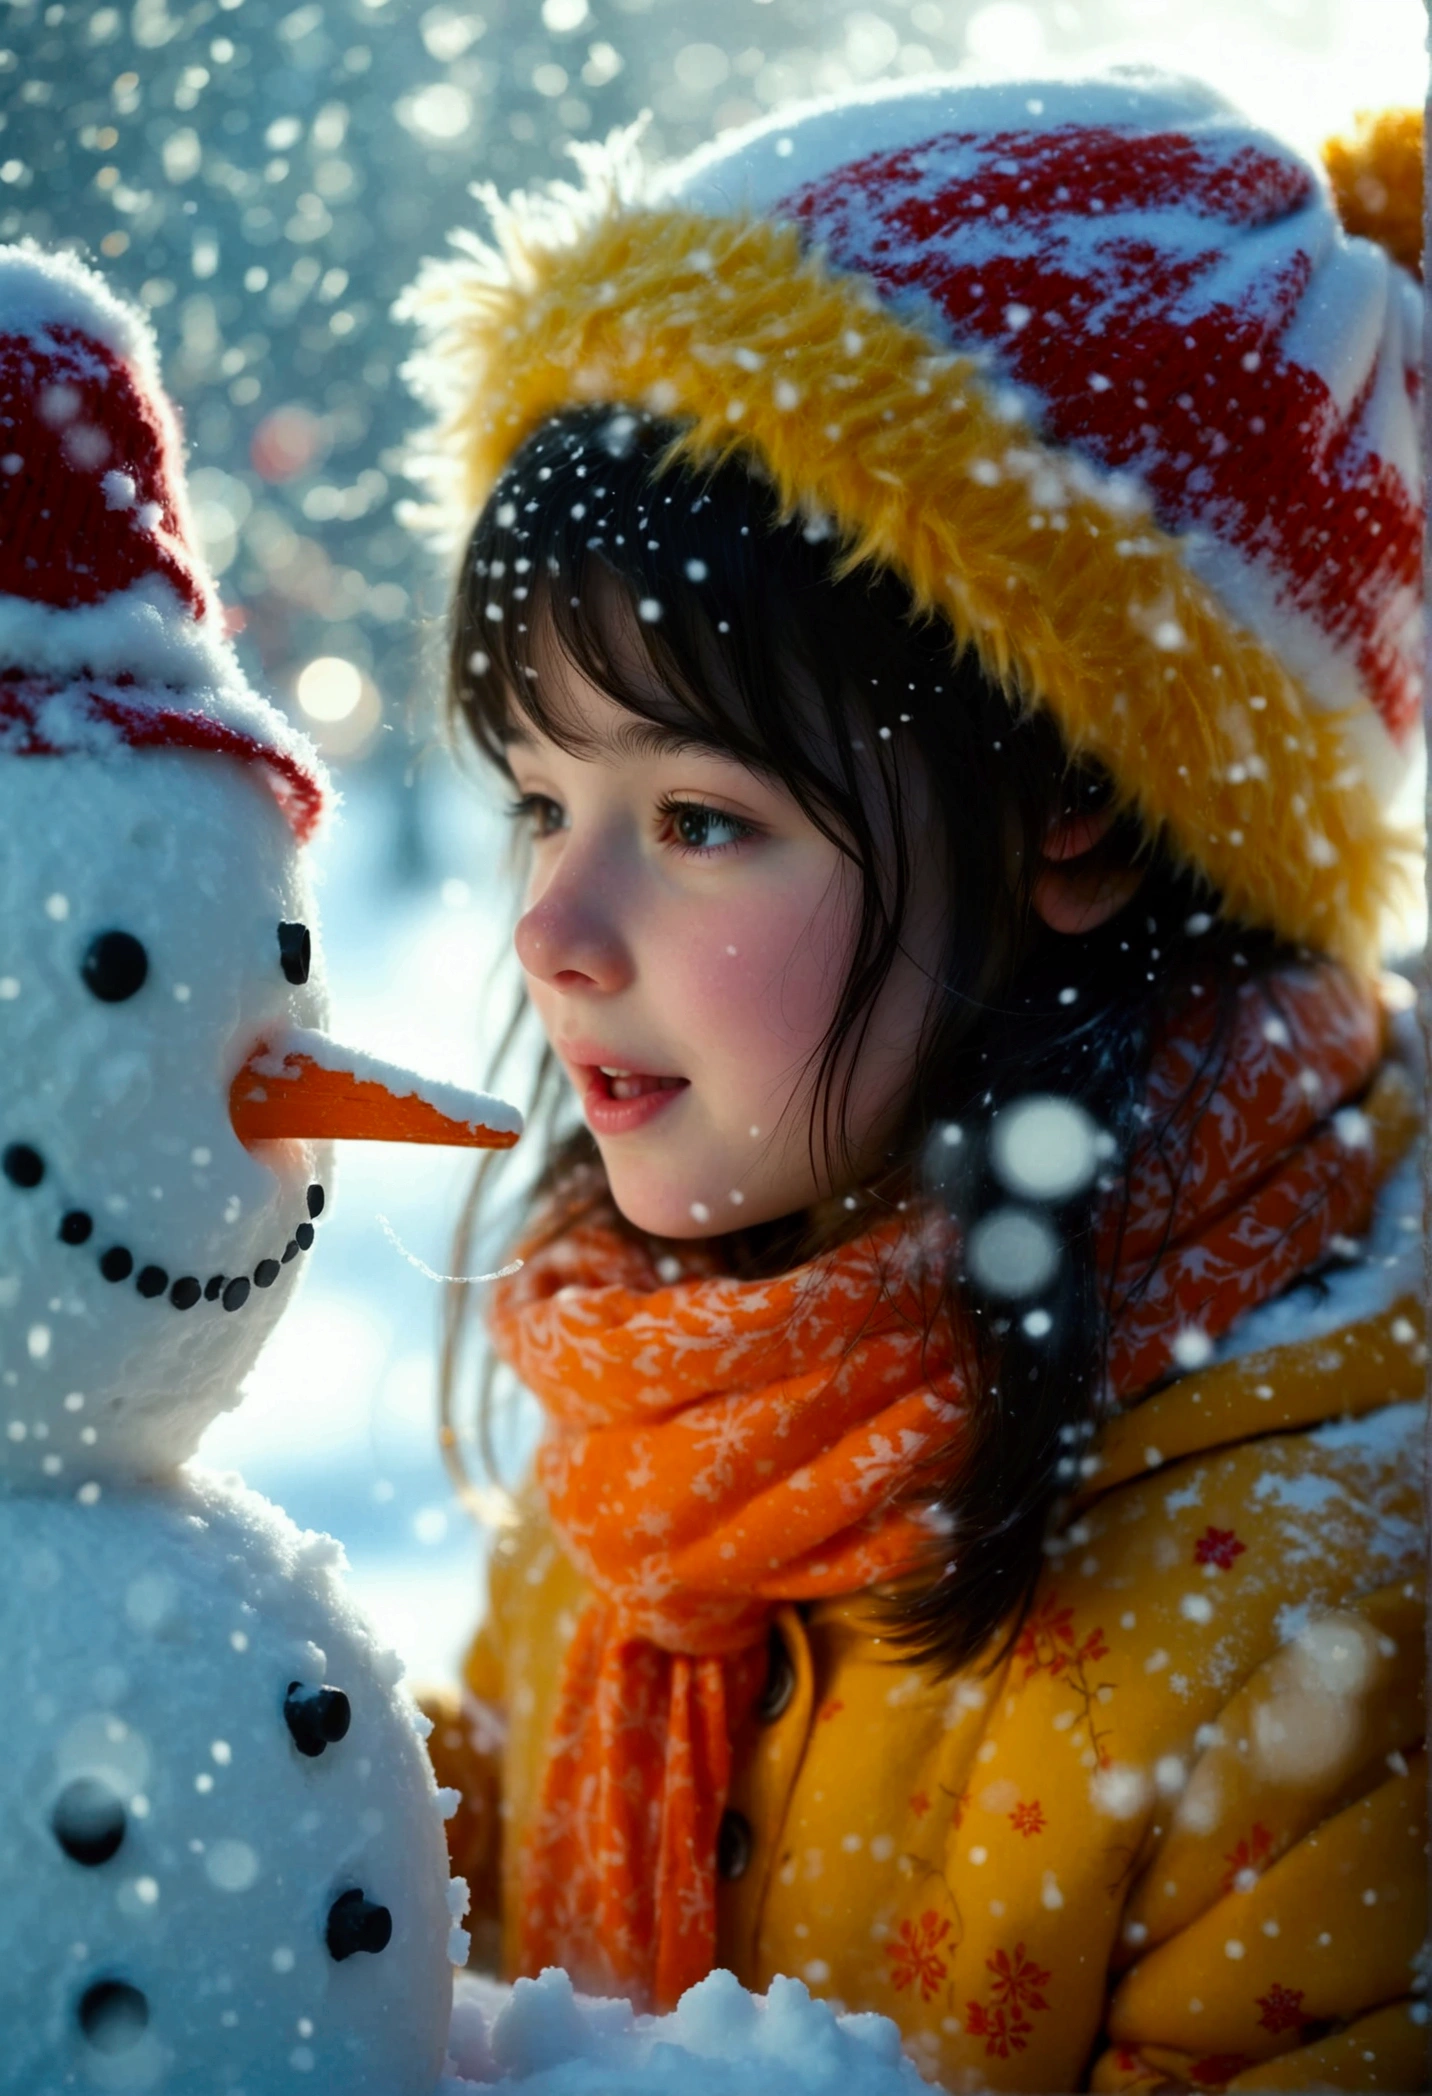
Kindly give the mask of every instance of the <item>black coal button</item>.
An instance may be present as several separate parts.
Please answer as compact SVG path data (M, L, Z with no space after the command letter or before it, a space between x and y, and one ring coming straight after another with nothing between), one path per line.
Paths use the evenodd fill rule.
M308 1211L311 1218L317 1219L323 1212L325 1200L324 1191L321 1185L315 1183L309 1186L306 1198Z
M87 1211L77 1209L66 1212L62 1217L57 1234L61 1242L70 1245L81 1245L89 1239L93 1231L93 1220Z
M86 1867L100 1866L117 1854L126 1833L126 1813L122 1801L107 1784L93 1777L81 1777L68 1783L57 1799L51 1814L51 1825L60 1846L73 1861Z
M269 1258L260 1262L255 1269L253 1277L256 1285L262 1288L271 1287L281 1271L279 1261Z
M222 1291L222 1303L226 1311L238 1311L246 1302L250 1292L250 1283L246 1277L236 1277L227 1282Z
M345 1737L351 1725L351 1704L345 1693L330 1686L311 1686L295 1681L290 1683L284 1702L284 1716L295 1744L301 1753L311 1758L321 1755L328 1745L337 1743Z
M131 1253L124 1246L113 1246L106 1250L99 1260L99 1268L103 1278L112 1283L123 1282L133 1271L134 1261Z
M361 1889L352 1889L338 1896L330 1907L326 1930L326 1944L332 1958L339 1963L357 1952L378 1953L387 1947L392 1935L392 1919L389 1909L368 1900Z
M144 1994L127 1982L105 1978L92 1984L81 1997L77 2006L77 2019L82 2034L95 2051L106 2054L119 2054L130 2050L138 2044L149 2023L149 2008Z
M176 1309L185 1310L195 1306L199 1302L203 1291L196 1276L182 1276L175 1280L170 1289L170 1301Z
M169 1278L167 1272L159 1266L151 1264L141 1269L136 1281L136 1288L141 1295L147 1298L153 1298L163 1294L169 1285Z

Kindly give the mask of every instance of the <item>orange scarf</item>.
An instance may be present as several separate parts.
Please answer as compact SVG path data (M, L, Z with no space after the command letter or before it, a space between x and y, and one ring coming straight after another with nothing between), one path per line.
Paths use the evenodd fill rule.
M522 1865L523 1971L561 1963L586 1987L666 2009L710 1969L715 1950L715 1840L729 1785L732 1737L762 1686L767 1628L775 1604L855 1593L927 1561L935 1529L915 1500L923 1467L938 1453L943 1470L970 1408L958 1338L947 1318L928 1318L953 1246L944 1217L896 1218L787 1275L752 1282L701 1270L662 1285L645 1250L599 1222L580 1223L540 1250L494 1295L493 1342L547 1413L537 1472L563 1547L594 1590L569 1647L538 1810ZM1155 1059L1148 1100L1162 1139L1135 1150L1128 1203L1111 1202L1100 1240L1111 1288L1113 1389L1126 1400L1188 1356L1188 1331L1210 1339L1325 1255L1334 1237L1366 1228L1380 1172L1374 1149L1328 1118L1365 1087L1381 1051L1380 1013L1370 986L1320 965L1244 987L1217 1090L1195 1080L1214 1015L1191 1001Z

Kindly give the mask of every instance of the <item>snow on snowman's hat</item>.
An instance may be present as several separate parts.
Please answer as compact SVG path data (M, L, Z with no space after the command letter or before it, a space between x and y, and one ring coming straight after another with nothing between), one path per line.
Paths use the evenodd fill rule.
M548 416L583 401L646 407L685 426L680 451L698 463L739 455L759 463L787 503L831 518L855 560L890 565L1020 703L1049 707L1071 749L1104 765L1122 804L1216 885L1232 915L1365 965L1398 933L1415 894L1419 836L1391 810L1419 748L1422 500L1417 418L1418 286L1377 244L1344 234L1322 174L1200 84L1153 73L993 84L934 78L787 111L653 177L623 147L583 155L584 183L492 205L497 245L457 235L464 259L427 265L406 304L429 337L410 374L438 420L414 466L437 498L428 520L461 539L521 441ZM1417 154L1389 152L1373 170L1377 190Z
M184 501L179 430L160 383L153 337L145 318L116 299L97 275L67 255L48 255L28 244L0 248L0 756L42 756L165 748L226 756L253 766L268 784L301 843L312 833L324 808L327 782L314 750L245 680L224 633L216 593L196 551Z

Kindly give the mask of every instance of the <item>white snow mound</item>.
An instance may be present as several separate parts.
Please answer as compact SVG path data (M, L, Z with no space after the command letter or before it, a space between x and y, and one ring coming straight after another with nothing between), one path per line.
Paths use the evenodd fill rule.
M578 1996L567 1973L550 1967L536 1980L519 1980L511 1987L460 1974L455 1985L448 2074L437 2096L463 2096L475 2085L499 2084L538 2096L755 2096L923 2096L926 2086L913 2063L903 2056L897 2025L876 2013L839 2013L794 1978L776 1977L765 1997L753 1996L729 1971L717 1970L684 1995L674 2013L638 2016L625 2001Z

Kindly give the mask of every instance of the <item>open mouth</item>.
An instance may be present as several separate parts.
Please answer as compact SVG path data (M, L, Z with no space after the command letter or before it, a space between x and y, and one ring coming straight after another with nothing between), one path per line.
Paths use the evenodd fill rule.
M617 1101L635 1099L656 1091L672 1091L685 1088L689 1080L678 1077L661 1076L597 1066L591 1070L592 1086L602 1096Z
M574 1072L579 1084L584 1115L592 1132L601 1137L617 1137L631 1134L647 1126L656 1117L672 1109L673 1103L691 1087L689 1079L635 1070L615 1065L579 1064Z
M307 1188L305 1214L277 1256L260 1259L249 1274L214 1273L203 1279L189 1272L171 1276L169 1269L152 1261L140 1261L126 1243L109 1243L96 1260L100 1274L108 1282L117 1286L132 1279L137 1293L147 1300L166 1299L175 1310L187 1311L202 1301L220 1304L226 1312L242 1309L254 1287L269 1288L279 1279L282 1269L314 1244L314 1224L324 1209L324 1188L316 1182ZM0 1156L0 1170L14 1189L28 1195L38 1191L47 1175L44 1157L28 1143L11 1143ZM60 1216L55 1233L60 1243L77 1248L89 1246L95 1235L94 1217L87 1209L67 1207Z

